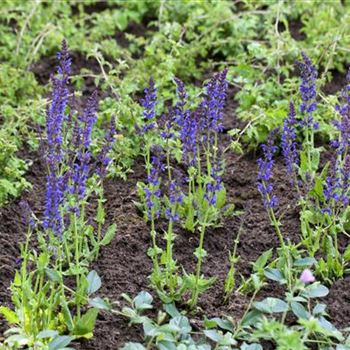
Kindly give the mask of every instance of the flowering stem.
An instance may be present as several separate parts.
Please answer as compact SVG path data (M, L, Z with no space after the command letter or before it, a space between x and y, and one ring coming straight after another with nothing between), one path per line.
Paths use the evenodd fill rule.
M204 220L200 229L200 238L198 250L198 257L196 270L196 274L195 285L192 291L192 295L190 301L190 307L193 308L197 305L199 294L199 288L198 288L200 276L202 259L203 255L203 246L206 227L206 223L208 218L208 213L209 211L207 209Z
M274 226L279 239L281 244L282 248L285 248L285 243L283 237L283 236L279 227L279 224L277 220L273 209L271 208L269 208L269 213L270 219Z
M156 243L156 234L154 216L154 210L152 207L151 214L151 236L153 248L153 252L151 258L152 258L154 274L155 274L157 283L158 283L159 279L160 271L158 261L158 252L157 254L158 247Z
M79 243L79 238L77 226L77 219L76 214L73 214L74 225L74 229L75 249L75 257L76 269L78 269L79 265L80 258ZM79 319L81 314L80 311L80 302L76 295L76 301L77 313ZM78 289L80 285L80 275L78 272L76 275L76 288Z
M173 269L172 248L172 243L173 237L172 233L173 227L173 220L171 217L169 220L168 230L166 238L167 242L166 253L166 274L167 284L169 287L170 291L170 295L174 295L174 286ZM173 207L171 214L171 215L175 215L175 211Z

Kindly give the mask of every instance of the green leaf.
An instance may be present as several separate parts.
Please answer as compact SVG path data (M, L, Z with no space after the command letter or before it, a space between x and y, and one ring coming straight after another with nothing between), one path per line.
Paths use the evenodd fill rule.
M203 332L205 336L209 338L210 339L215 342L219 342L222 337L222 335L216 330L204 330Z
M253 311L248 312L241 322L243 326L251 326L255 324L261 319L262 315L263 314L259 311L255 309L251 310Z
M305 257L307 258L298 259L294 262L294 266L299 267L310 267L315 264L317 263L316 259L312 257Z
M216 317L208 320L207 318L204 322L205 326L208 328L220 327L221 329L226 330L233 333L234 331L233 323L228 320L226 320Z
M310 314L301 303L297 302L292 302L291 304L291 308L293 312L298 318L304 319L308 319L312 316Z
M101 280L99 276L95 270L91 270L93 271L90 271L87 277L88 285L88 292L87 290L88 295L90 295L97 291L101 286L102 285Z
M142 291L136 296L134 300L134 304L136 309L139 310L151 309L152 307L153 298L148 292Z
M57 336L49 345L49 350L61 350L71 343L70 342L75 338L68 336Z
M53 338L57 336L58 335L58 331L50 330L44 330L40 332L39 332L37 336L37 338L41 339L48 338Z
M258 272L262 270L266 265L268 261L272 256L272 249L269 249L269 250L265 252L257 259L255 263L253 263L253 267L254 271Z
M173 318L181 316L181 313L177 310L176 306L172 303L173 304L166 304L164 305L164 309L167 313L168 314Z
M327 304L316 304L312 312L313 315L317 315L324 314L327 306L325 305Z
M117 227L116 224L111 224L113 225L109 226L103 238L102 239L100 244L104 246L108 245L112 240L115 236L116 235L116 231Z
M130 342L126 344L120 349L123 350L146 350L146 349L143 345L139 343Z
M177 316L179 317L172 318L169 323L170 326L174 326L177 328L178 332L182 334L182 335L186 335L190 333L192 329L190 325L189 320L184 316Z
M89 305L98 309L105 310L111 310L111 307L106 301L99 297L95 297L95 298L89 300Z
M345 262L349 262L350 260L350 245L348 245L345 250L343 257Z
M7 307L3 306L0 306L0 315L1 313L9 324L18 324L19 322L19 320L17 314L12 310Z
M61 299L60 304L62 309L63 317L64 315L64 320L69 330L71 331L73 328L74 327L73 322L72 316L70 311L66 300L63 295L62 297L61 295Z
M333 336L339 340L340 341L342 341L344 338L341 332L331 323L323 317L320 317L318 321L319 325Z
M276 298L269 297L259 302L254 302L254 307L258 310L262 312L271 314L274 313L279 313L288 311L288 304L284 301L280 299Z
M61 276L58 271L57 271L53 269L45 268L45 273L46 275L49 279L50 280L54 282L60 283L61 281Z
M326 296L329 292L329 289L326 287L318 283L313 283L305 288L305 291L301 294L309 298L317 298Z
M280 270L276 269L269 268L264 271L264 275L269 279L275 281L276 281L282 284L286 282Z
M73 335L89 338L93 335L92 334L98 314L98 310L96 308L92 308L87 311L78 321L75 325L74 329L73 330Z

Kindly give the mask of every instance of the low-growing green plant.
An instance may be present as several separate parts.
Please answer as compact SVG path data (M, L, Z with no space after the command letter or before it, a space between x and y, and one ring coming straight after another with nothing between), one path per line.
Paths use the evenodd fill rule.
M262 341L267 340L272 341L277 348L283 350L302 350L313 349L315 345L319 349L349 349L350 344L345 332L341 332L327 320L326 305L317 302L317 298L322 298L328 294L328 289L315 280L314 274L306 267L311 267L316 261L312 258L293 260L292 269L284 269L285 265L281 264L282 269L274 268L267 269L265 273L267 278L286 287L287 291L284 299L273 297L268 297L260 301L255 301L256 293L252 297L242 318L238 320L233 319L232 317L205 319L201 329L192 330L191 321L187 316L179 312L173 304L165 304L153 319L145 314L153 308L153 298L148 292L141 292L133 300L127 295L122 295L130 305L123 307L121 311L115 310L112 311L129 319L130 325L142 325L144 334L144 341L140 343L131 342L124 345L123 350L140 349L188 349L209 350L213 349L230 350L263 350ZM292 324L287 320L292 314L296 321Z

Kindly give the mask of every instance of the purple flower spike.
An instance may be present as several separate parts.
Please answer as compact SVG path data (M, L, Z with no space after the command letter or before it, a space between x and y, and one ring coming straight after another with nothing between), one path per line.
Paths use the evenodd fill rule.
M335 151L334 157L331 161L331 165L325 181L324 192L326 207L322 210L325 212L331 213L335 206L340 207L347 207L349 204L350 178L350 153L349 155L350 144L350 70L347 75L347 85L342 89L338 104L336 108L341 117L340 121L337 120L333 122L338 132L338 139L331 141L331 145Z
M154 82L152 78L151 78L149 82L149 87L144 90L145 97L141 101L141 103L144 109L143 114L146 123L143 129L143 132L147 132L149 130L153 129L155 126L156 109L157 99L157 89Z
M318 129L318 124L314 122L313 117L313 113L316 109L317 105L316 100L316 86L317 72L316 68L312 63L309 57L302 51L302 54L303 61L297 63L301 72L301 77L302 81L299 89L301 94L302 100L303 101L300 107L300 111L305 116L301 124L306 127L311 128Z
M271 131L268 139L267 144L263 144L261 147L263 151L263 158L258 158L258 180L257 187L262 196L265 208L269 209L274 208L278 205L278 201L277 197L273 193L273 187L271 183L271 174L274 163L273 157L277 150L277 148L274 144L274 140L278 130L278 128Z
M187 102L187 94L183 83L180 79L174 78L177 86L177 93L179 100L176 104L175 109L175 119L176 123L180 126L180 137L182 144L182 152L183 161L187 164L191 166L195 164L197 155L198 139L197 141L198 127L198 120L195 115L190 112L189 109L184 109Z
M305 269L302 273L300 277L301 282L303 282L305 284L311 283L315 282L315 278L311 271L309 269Z
M228 83L226 79L227 74L228 70L224 69L221 73L216 74L209 82L206 87L206 95L202 103L202 105L206 112L206 116L205 127L206 127L215 132L221 132L223 128L222 121L223 115L223 111L225 103L227 92Z
M47 180L45 211L45 216L43 225L45 229L51 229L59 236L62 231L63 220L61 215L60 208L64 200L65 178L59 172L58 166L63 159L64 154L62 147L63 139L62 130L65 117L65 111L68 104L68 98L69 92L68 88L71 60L68 51L67 43L63 40L61 52L58 54L59 62L58 71L59 77L51 77L53 88L51 105L47 109L46 122L47 142L48 148L46 156L46 160L49 173Z
M283 154L288 175L292 175L294 168L294 164L298 164L299 158L296 141L296 127L297 123L296 118L296 114L294 104L290 101L289 115L284 121L282 134L281 141L282 152Z

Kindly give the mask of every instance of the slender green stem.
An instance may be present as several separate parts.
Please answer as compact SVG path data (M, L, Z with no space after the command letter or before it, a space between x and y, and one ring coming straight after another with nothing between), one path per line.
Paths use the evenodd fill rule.
M192 295L190 301L190 307L193 308L197 305L199 294L199 281L200 277L202 260L203 254L203 247L204 239L206 228L206 224L208 217L208 211L207 209L205 216L204 222L201 227L200 230L200 238L198 250L198 254L199 254L197 262L196 272L196 276L195 285L192 291Z
M77 218L75 214L73 215L74 225L74 229L75 249L75 253L76 273L76 288L79 289L80 283L80 273L78 272L80 261L79 241L79 238L77 226ZM79 319L81 315L80 308L80 303L78 298L76 295L76 301L77 313Z

